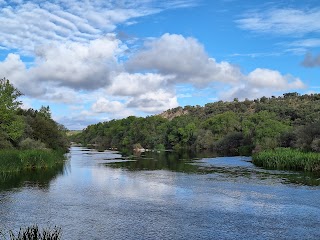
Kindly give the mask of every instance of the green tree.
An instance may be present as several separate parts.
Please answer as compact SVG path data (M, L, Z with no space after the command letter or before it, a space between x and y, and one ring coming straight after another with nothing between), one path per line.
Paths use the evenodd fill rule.
M231 132L239 131L241 127L240 119L238 115L235 113L231 111L228 111L223 113L214 116L205 121L203 125L205 129L207 129L211 130L214 135L219 139L224 136Z
M20 91L15 88L7 79L3 78L4 79L0 79L0 130L2 136L4 136L5 141L8 141L16 146L18 139L23 135L24 123L22 117L16 114L21 102L17 99L22 95Z
M252 138L254 143L258 148L267 149L274 148L280 145L280 139L281 135L290 130L290 126L278 120L275 114L267 111L260 111L262 112L255 113L248 116L242 123L242 128L244 133L246 137Z

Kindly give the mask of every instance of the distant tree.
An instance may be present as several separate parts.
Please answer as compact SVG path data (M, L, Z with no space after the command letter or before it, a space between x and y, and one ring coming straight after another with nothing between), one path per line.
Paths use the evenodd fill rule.
M297 139L296 143L296 147L301 148L299 149L318 151L319 147L320 131L320 121L312 123L311 123L304 126L300 126L296 131Z
M40 111L39 109L39 114L48 119L52 118L51 117L51 113L50 108L49 106L44 107L46 106L41 106Z
M224 137L215 143L215 150L220 154L226 155L230 155L234 156L235 155L239 155L239 147L241 147L243 143L244 137L242 133L240 132L233 132L229 133Z
M277 121L277 116L273 113L266 111L260 111L262 112L252 114L247 117L242 123L242 128L244 133L246 137L252 138L255 145L262 149L267 149L274 148L280 145L280 139L281 135L289 130L290 126L278 120Z
M237 114L231 111L227 111L227 112L222 113L214 116L208 119L204 122L203 127L212 131L212 132L218 139L226 135L231 132L238 131L240 130L241 126L240 119Z

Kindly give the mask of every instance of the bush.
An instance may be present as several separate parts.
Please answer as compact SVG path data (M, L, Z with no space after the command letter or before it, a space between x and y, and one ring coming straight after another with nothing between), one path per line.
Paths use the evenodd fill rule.
M320 152L320 139L318 138L316 139L314 139L311 144L311 149L315 152Z
M40 140L36 140L29 138L25 138L27 139L22 140L19 145L20 149L24 150L31 149L45 149L46 147L44 143L43 144Z
M239 148L242 144L244 138L242 133L238 132L233 132L226 135L226 136L217 142L216 141L215 149L219 154L228 155L239 155Z
M157 144L155 148L155 150L162 151L164 151L165 150L165 146L162 144Z

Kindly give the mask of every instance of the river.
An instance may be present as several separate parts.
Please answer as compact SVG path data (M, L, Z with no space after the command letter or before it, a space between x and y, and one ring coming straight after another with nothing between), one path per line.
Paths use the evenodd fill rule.
M49 171L34 172L2 177L0 188L0 230L5 232L11 229L16 231L22 226L37 224L41 227L58 225L62 230L62 239L217 239L320 239L320 196L319 177L292 172L264 170L253 165L248 157L228 157L204 158L167 152L163 153L145 153L140 157L124 157L119 153L110 151L100 152L79 147L72 147L65 165Z

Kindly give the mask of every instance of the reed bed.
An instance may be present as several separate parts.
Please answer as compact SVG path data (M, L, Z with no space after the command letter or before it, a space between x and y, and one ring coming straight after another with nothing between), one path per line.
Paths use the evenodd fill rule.
M44 149L45 150L0 150L0 172L15 172L20 171L26 169L34 169L49 168L54 166L58 163L62 163L65 158L63 152L56 151Z
M289 170L299 170L313 172L320 172L320 153L308 152L303 152L295 149L285 148L276 148L278 149L264 151L254 154L252 158L254 164L258 166L270 169Z

